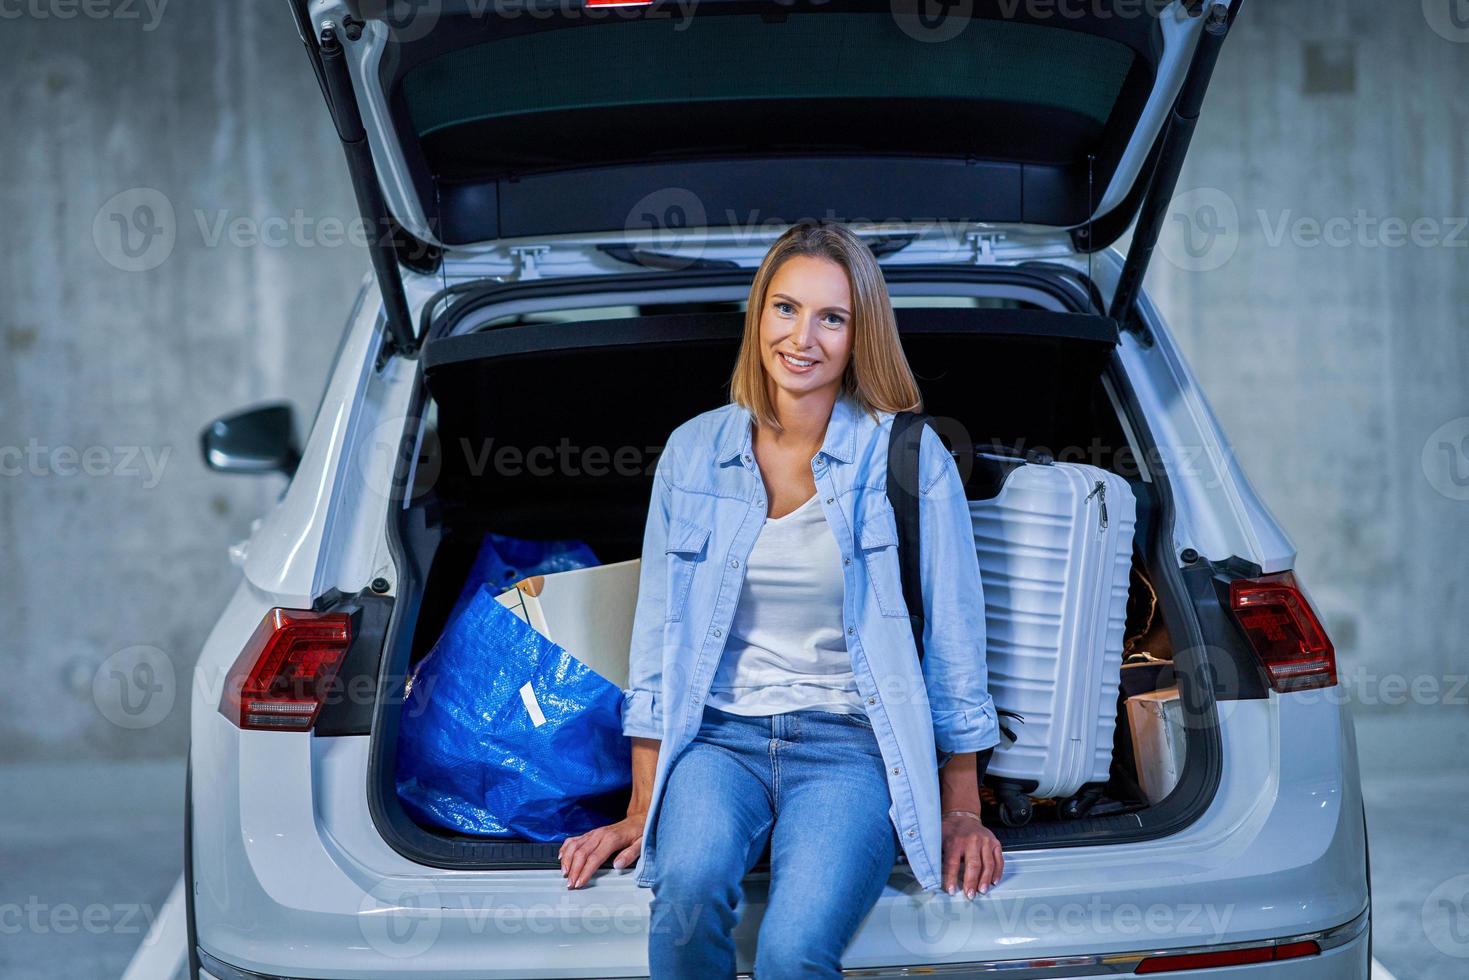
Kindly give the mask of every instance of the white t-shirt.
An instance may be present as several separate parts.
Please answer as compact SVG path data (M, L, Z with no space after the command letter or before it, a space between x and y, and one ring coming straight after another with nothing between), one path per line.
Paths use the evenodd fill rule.
M843 630L844 581L840 549L818 502L819 493L782 518L767 518L747 560L743 588L730 627L729 636L706 703L724 711L746 715L765 715L803 709L863 713Z

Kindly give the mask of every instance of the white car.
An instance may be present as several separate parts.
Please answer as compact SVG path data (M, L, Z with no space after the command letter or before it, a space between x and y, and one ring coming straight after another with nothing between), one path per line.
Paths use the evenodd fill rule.
M1353 727L1336 691L1334 651L1292 570L1296 550L1249 484L1170 333L1140 288L1215 59L1239 5L1225 0L1059 4L976 0L940 10L848 0L706 0L702 3L418 4L397 22L360 15L374 4L291 0L372 237L373 275L362 288L304 445L285 406L251 408L205 429L205 460L221 471L286 473L290 485L234 554L244 577L200 654L193 685L186 856L191 975L218 979L645 977L649 891L608 866L584 888L568 891L551 844L465 836L411 820L396 796L395 750L406 673L435 642L483 533L585 540L605 562L637 558L654 460L677 423L724 402L750 276L774 236L799 217L833 215L864 234L883 264L927 409L980 440L1073 453L1127 475L1138 497L1137 569L1158 593L1158 650L1171 649L1187 738L1176 786L1152 803L1104 801L1088 815L1053 813L999 831L1008 853L1005 880L976 900L923 892L901 862L844 957L850 975L1037 978L1127 975L1365 979L1370 963L1369 882ZM748 970L768 877L758 864L747 880L738 959ZM1126 253L1109 248L1131 226Z

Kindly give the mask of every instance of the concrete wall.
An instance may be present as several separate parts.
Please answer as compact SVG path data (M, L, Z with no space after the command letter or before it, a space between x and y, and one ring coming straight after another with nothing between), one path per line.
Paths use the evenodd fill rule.
M24 16L0 21L0 175L0 446L27 451L0 476L0 676L0 758L178 755L187 743L187 682L196 651L240 576L225 554L279 491L284 481L214 475L199 462L198 432L210 418L260 399L289 398L309 421L359 283L368 266L364 251L332 240L332 225L356 214L340 148L328 134L326 111L284 3L169 2L155 22L138 3L139 19ZM176 698L163 689L145 707L141 692L176 682ZM130 702L110 671L126 667ZM298 214L302 232L272 232ZM139 660L129 649L141 644L160 652ZM113 214L129 222L127 251ZM173 670L132 675L137 663ZM256 227L270 243L250 244Z
M1221 57L1148 288L1166 314L1250 476L1298 545L1298 572L1326 617L1358 714L1419 707L1469 733L1469 328L1469 28L1453 31L1448 1L1386 3L1354 0L1343 4L1247 2Z
M200 643L239 576L225 556L281 484L210 475L198 461L197 432L209 418L255 400L286 397L309 419L367 257L340 234L354 214L340 151L328 134L325 111L283 3L174 2L156 16L142 4L135 19L21 15L0 22L0 175L0 449L14 450L0 479L0 757L169 756L184 751L188 672ZM1172 229L1150 281L1252 476L1299 543L1301 573L1329 618L1348 675L1376 704L1395 699L1382 676L1426 677L1443 690L1464 667L1469 476L1469 347L1458 313L1469 305L1469 233L1448 219L1469 214L1468 42L1435 34L1417 3L1248 2L1210 94ZM1388 247L1377 232L1349 231L1347 244L1310 246L1308 229L1273 240L1280 220L1354 218L1359 208L1371 219L1434 219L1440 244ZM160 668L123 686L111 672L140 662ZM140 686L161 690L144 712L121 695ZM1465 729L1462 691L1459 706L1438 706Z

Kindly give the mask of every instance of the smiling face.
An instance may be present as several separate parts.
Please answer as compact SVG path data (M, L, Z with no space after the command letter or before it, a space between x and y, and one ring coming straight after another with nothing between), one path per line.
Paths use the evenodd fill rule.
M759 320L760 358L773 385L789 393L803 395L830 386L839 386L851 355L853 337L851 284L844 268L828 258L795 254L780 265L769 282Z

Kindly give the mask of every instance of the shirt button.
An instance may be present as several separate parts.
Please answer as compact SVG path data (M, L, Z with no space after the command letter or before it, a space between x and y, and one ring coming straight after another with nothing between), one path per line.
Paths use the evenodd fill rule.
M917 831L914 829L909 829L907 832L907 837L911 839L917 837Z
M848 635L855 635L855 628L851 627L848 627L847 632Z
M875 705L877 699L874 697L868 697L866 703L869 705Z
M844 565L850 565L852 560L848 557L844 557L843 562L844 560Z
M722 635L722 631L717 627L712 630L713 636L718 637Z
M742 459L746 462L751 462L751 454L744 454Z
M830 497L828 497L824 500L826 504L830 504L832 503L834 498Z
M733 568L739 568L739 560L731 560L729 565Z
M901 770L900 767L894 767L891 771L892 775L897 776L901 774Z

